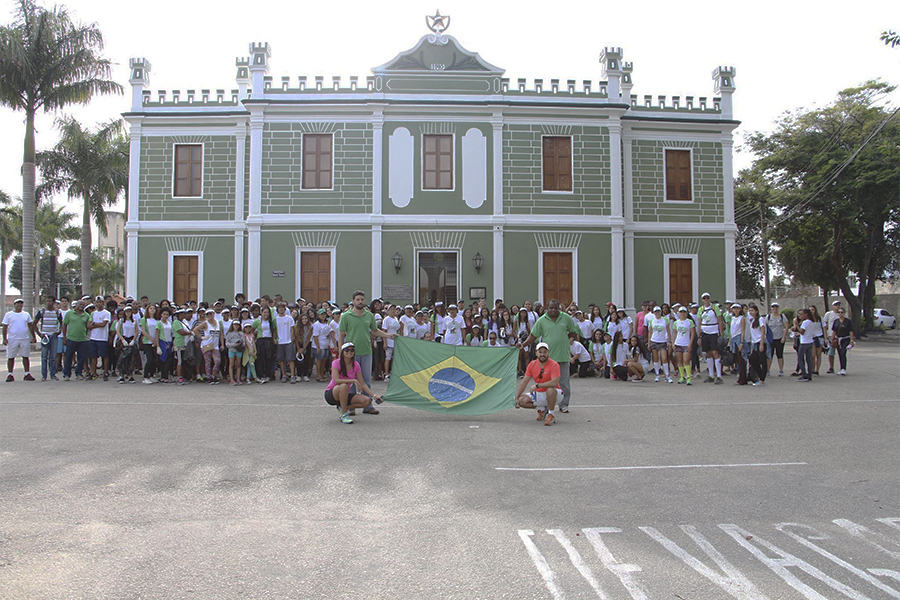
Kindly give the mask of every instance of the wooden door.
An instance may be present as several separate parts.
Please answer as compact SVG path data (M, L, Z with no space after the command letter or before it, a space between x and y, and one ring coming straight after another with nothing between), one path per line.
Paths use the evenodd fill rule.
M669 258L669 296L668 300L671 305L677 302L687 306L694 300L693 295L693 284L692 259L676 258Z
M571 252L544 252L543 257L543 293L542 298L545 306L550 299L557 299L560 303L561 310L573 301L573 272L572 268L573 256Z
M331 252L301 252L300 278L301 282L301 297L314 303L332 300L331 295Z
M198 285L199 281L199 256L173 256L173 295L172 302L177 305L184 305L190 300L200 301L198 297L199 293Z

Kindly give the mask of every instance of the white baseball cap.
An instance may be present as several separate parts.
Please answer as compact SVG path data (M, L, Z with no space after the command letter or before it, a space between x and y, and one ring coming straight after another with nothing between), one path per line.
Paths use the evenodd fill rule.
M542 348L546 348L548 351L548 353L550 349L548 344L544 342L537 343L536 350L538 350Z

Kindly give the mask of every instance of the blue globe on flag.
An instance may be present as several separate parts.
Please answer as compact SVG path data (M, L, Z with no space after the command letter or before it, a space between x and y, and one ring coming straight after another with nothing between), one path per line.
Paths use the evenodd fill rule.
M431 395L439 402L462 402L468 399L475 392L476 386L474 379L462 369L451 367L442 369L433 374L428 383L428 389Z

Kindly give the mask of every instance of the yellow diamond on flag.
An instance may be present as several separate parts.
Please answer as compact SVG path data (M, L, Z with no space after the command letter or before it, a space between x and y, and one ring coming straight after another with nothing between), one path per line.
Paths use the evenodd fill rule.
M488 390L502 379L485 375L471 367L454 355L438 363L420 371L400 376L401 380L414 391L427 400L437 403L444 407L456 406L474 399Z

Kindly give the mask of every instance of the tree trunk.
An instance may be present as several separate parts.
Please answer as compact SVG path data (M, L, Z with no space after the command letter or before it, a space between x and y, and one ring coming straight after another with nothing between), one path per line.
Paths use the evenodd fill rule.
M851 321L858 332L863 333L860 327L862 312L862 303L858 295L854 294L846 278L846 272L841 265L840 256L840 245L842 241L843 231L843 226L836 222L832 244L832 251L830 259L841 291L851 311Z
M35 158L35 135L34 128L35 112L34 108L28 107L26 111L26 123L23 164L22 168L23 186L22 198L23 202L22 213L23 222L22 227L22 257L23 261L22 284L22 295L24 302L24 310L30 314L34 313L33 294L35 269L33 248L34 244L35 214L35 181L36 177Z
M81 262L82 284L82 295L91 295L91 247L92 243L91 234L91 223L90 200L89 196L85 193L84 201L82 230L81 235Z
M49 292L47 293L57 296L59 295L57 291L57 266L58 258L55 254L50 256L49 275Z
M6 310L6 291L7 269L6 259L4 258L0 263L0 310L5 316ZM5 256L6 254L5 247L0 247L0 256Z

